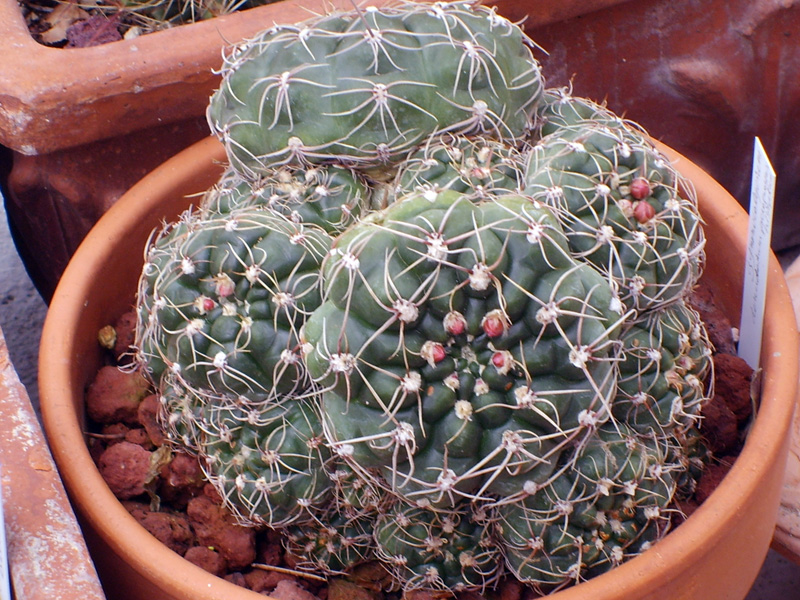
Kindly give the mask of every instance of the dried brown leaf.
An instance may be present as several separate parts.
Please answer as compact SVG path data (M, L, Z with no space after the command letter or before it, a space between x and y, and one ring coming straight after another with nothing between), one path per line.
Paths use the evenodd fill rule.
M48 14L41 19L51 26L41 34L42 42L50 44L56 44L67 40L67 31L74 23L89 18L89 14L81 8L75 4L68 3L59 4Z

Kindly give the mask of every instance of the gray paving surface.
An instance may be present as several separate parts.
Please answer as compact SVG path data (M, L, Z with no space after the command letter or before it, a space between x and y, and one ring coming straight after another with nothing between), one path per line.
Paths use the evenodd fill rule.
M6 339L10 356L22 383L26 386L29 396L38 408L37 362L40 336L46 312L46 305L34 287L19 257L9 232L5 207L0 195L0 326Z

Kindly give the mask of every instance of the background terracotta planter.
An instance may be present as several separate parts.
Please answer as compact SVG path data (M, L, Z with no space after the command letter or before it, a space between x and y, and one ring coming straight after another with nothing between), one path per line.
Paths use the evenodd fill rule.
M99 222L76 252L54 296L43 333L40 360L40 392L44 423L57 464L78 510L101 577L108 581L107 594L128 600L175 599L209 600L222 597L238 600L260 597L201 571L166 548L139 526L109 491L90 458L83 435L83 392L101 362L95 333L130 307L143 254L130 249L141 245L162 218L171 218L190 203L184 196L205 189L217 179L225 159L221 145L209 139L191 147L162 165L130 190ZM556 600L626 600L694 598L700 589L705 600L734 600L744 597L755 579L770 544L779 501L798 375L798 347L792 307L779 265L773 255L769 268L767 317L762 354L764 370L762 404L746 446L727 477L699 510L653 549L603 576L552 596ZM703 171L683 157L667 150L696 188L707 225L708 249L707 275L727 313L737 322L748 218L737 202Z
M214 20L96 48L57 50L36 45L28 33L15 0L0 0L0 131L0 183L19 251L39 291L48 301L72 253L93 224L131 185L171 155L208 134L203 115L208 95L217 83L211 69L220 65L220 48L275 22L297 21L323 5L322 0L289 0ZM485 0L511 19L525 19L525 28L547 53L540 54L550 86L572 85L576 94L607 101L612 109L642 123L653 134L707 170L746 208L748 199L753 137L759 135L781 176L777 184L777 219L773 230L774 250L783 252L800 245L800 72L800 0L496 0Z
M32 404L10 359L4 335L0 330L0 469L2 473L2 490L4 529L10 584L15 598L30 600L104 600L105 596L76 518L68 499Z
M349 7L349 2L327 2L323 0L284 0L250 10L117 42L87 48L55 49L40 45L30 35L16 0L0 0L0 53L4 58L0 66L0 144L23 155L40 155L153 127L203 116L209 96L220 80L212 71L220 66L222 49L276 23L292 23L329 10L332 6ZM560 0L537 2L529 17L532 25L542 25L620 3L626 0ZM370 0L371 5L387 4L387 0Z

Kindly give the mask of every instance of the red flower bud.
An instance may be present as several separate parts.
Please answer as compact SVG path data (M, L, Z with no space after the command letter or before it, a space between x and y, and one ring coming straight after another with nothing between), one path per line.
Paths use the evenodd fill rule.
M467 323L465 317L459 312L454 311L447 314L444 318L444 326L445 330L449 335L456 336L463 334L466 330Z
M651 194L651 187L649 181L642 177L638 177L631 182L630 189L630 193L632 197L638 200L642 200Z
M654 207L649 203L645 201L640 201L635 205L633 212L634 216L638 222L643 224L648 222L654 218L656 213Z
M493 338L501 336L505 331L507 327L507 323L505 315L499 310L492 310L483 319L481 325L484 331L488 337Z

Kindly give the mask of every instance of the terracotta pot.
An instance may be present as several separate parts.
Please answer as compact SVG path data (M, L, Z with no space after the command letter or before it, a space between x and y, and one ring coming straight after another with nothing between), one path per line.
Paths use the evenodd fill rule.
M783 491L781 499L773 544L773 548L800 566L800 411L795 413L790 440L790 451L788 456ZM796 257L784 270L786 281L793 304L798 325L800 328L800 257Z
M16 598L30 600L104 600L105 596L78 523L51 455L32 403L10 359L4 335L0 330L0 470L2 478L2 493L5 545L9 579Z
M276 23L296 22L330 9L333 4L348 8L350 3L321 0L286 0L205 21L173 28L135 38L87 48L60 49L43 46L31 37L16 0L0 0L0 113L0 144L26 155L39 155L205 114L208 97L220 80L212 71L221 66L221 49ZM626 1L622 0L548 0L531 7L529 19L533 25L541 25ZM379 6L388 0L370 0L369 4Z
M43 331L40 360L40 395L45 426L57 462L80 515L108 594L129 600L174 599L208 600L224 597L231 600L259 597L200 570L163 546L138 525L107 488L89 455L83 433L83 393L101 361L95 333L129 308L143 257L138 249L161 219L173 217L189 204L186 195L203 190L216 180L225 158L221 145L208 138L169 160L132 188L96 225L73 257L55 294ZM664 599L702 597L706 600L734 600L743 598L755 579L770 544L777 512L795 397L798 368L798 344L791 304L779 264L772 256L768 284L767 316L763 346L763 395L758 417L738 461L716 491L687 521L649 551L605 575L551 597L560 600ZM737 202L703 171L683 157L667 150L696 188L707 227L708 263L706 274L726 312L737 322L748 218Z
M18 250L39 292L48 302L73 252L94 223L133 184L166 159L209 133L204 116L209 95L217 87L222 48L274 24L298 21L332 6L350 7L349 0L285 0L251 10L126 40L89 48L59 49L40 45L31 37L16 0L0 0L0 135L0 166L0 183ZM522 0L499 0L500 10L519 14L523 8L528 27L538 27L621 4L630 0L538 0L535 4ZM379 5L391 0L370 0L370 4Z

